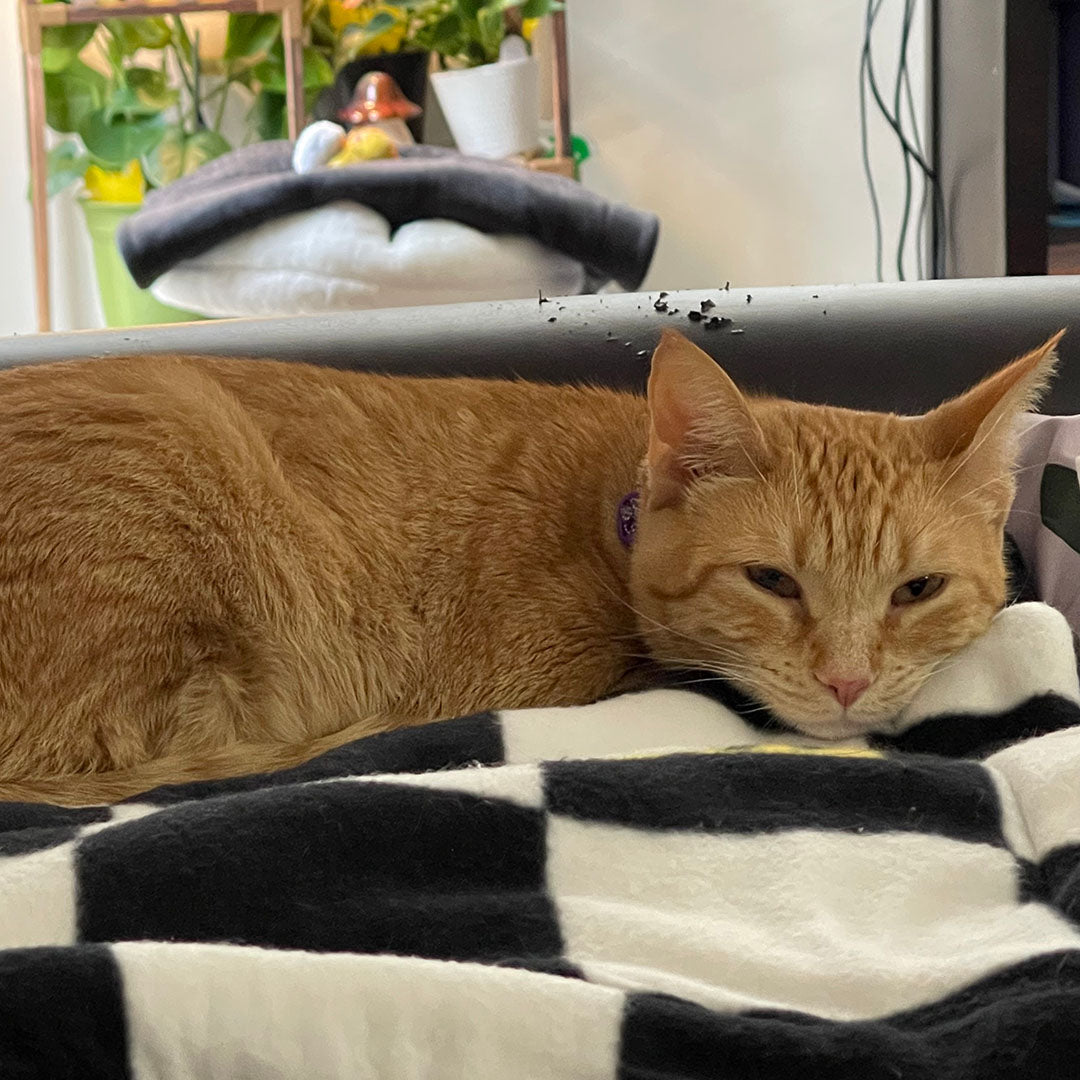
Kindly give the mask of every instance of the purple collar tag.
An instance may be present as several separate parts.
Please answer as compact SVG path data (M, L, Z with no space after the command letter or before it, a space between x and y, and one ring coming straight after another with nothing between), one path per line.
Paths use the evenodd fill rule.
M617 533L620 541L627 548L631 547L634 541L636 532L639 493L635 491L628 494L622 499L617 509L616 518Z

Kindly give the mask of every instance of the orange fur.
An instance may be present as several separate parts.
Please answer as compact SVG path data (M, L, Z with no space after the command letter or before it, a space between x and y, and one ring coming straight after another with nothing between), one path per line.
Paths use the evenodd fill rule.
M643 397L603 390L509 382L393 378L264 361L171 357L76 362L0 372L0 798L110 802L163 783L282 768L360 735L480 709L582 703L631 682L644 641L660 662L716 667L805 731L829 737L876 726L909 696L934 665L983 631L1002 599L1001 528L1009 494L1009 423L1050 369L1052 344L990 380L971 396L917 421L743 396L705 354L670 334L656 353L649 406ZM866 699L844 713L808 673L824 660L874 669ZM941 597L895 617L882 599L907 576L934 571L951 577ZM800 577L805 598L796 605L758 590L742 573L744 562L774 564ZM614 507L643 474L645 494L636 547L628 554L614 535Z
M832 739L885 729L934 669L985 630L1004 601L1003 527L1012 497L1013 420L1034 401L1052 372L1059 335L956 399L916 419L743 396L706 355L679 336L666 337L654 357L651 389L655 400L678 399L678 408L668 410L664 440L682 467L650 462L666 495L660 507L640 521L631 589L642 616L642 633L654 655L675 665L708 668L730 678L789 724L811 735ZM747 579L746 565L773 566L797 580L803 595L795 601L770 594ZM932 573L946 576L945 588L924 602L896 608L889 597L903 583ZM853 707L843 709L814 673L822 670L871 684ZM682 491L671 499L673 481Z

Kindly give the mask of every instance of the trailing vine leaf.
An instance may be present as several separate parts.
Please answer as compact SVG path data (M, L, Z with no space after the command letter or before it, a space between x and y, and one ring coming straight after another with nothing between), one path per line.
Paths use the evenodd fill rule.
M334 79L333 69L328 60L315 47L305 46L303 52L303 84L305 90L318 90L332 84ZM267 58L252 69L252 75L261 84L264 89L283 94L287 91L283 50L276 45Z
M206 163L231 151L231 145L221 134L210 129L203 129L188 137L185 144L183 154L182 175L187 175L196 170Z
M112 124L119 120L132 121L155 115L163 110L157 107L145 104L135 90L126 84L122 84L111 91L107 96L104 110L106 122Z
M97 24L87 23L43 28L42 33L43 46L41 53L42 68L46 74L53 74L63 71L77 59L79 53L88 43L97 29Z
M133 67L126 70L125 75L127 85L142 105L152 110L164 110L179 102L179 91L169 86L168 79L164 71L145 67Z
M130 56L142 49L161 49L169 45L172 39L172 31L166 19L159 17L149 18L122 19L108 20L106 24L111 34L119 44L124 55Z
M499 0L502 10L510 10L514 8L519 8L523 19L541 18L547 15L564 9L564 4L555 0Z
M204 129L188 136L178 124L167 127L159 142L144 157L143 170L148 180L156 187L161 187L193 172L207 162L230 151L232 147L226 139L215 131Z
M269 52L276 42L280 39L281 29L280 17L276 15L242 14L230 14L227 29L224 56L225 60L233 60L257 57Z
M288 129L286 107L286 98L283 92L261 89L256 94L249 118L254 125L260 140L266 141L288 138ZM304 91L304 104L305 112L310 111L321 91L317 87Z
M338 44L338 33L331 25L324 11L320 10L312 18L309 24L311 35L312 44L332 52Z
M189 70L192 66L194 58L193 53L193 45L180 16L174 16L171 23L171 40L173 48L177 51L180 60Z
M105 109L99 109L89 114L80 125L79 133L89 154L105 168L120 169L133 159L141 158L152 150L164 135L166 125L163 117L159 114L135 120L108 121Z
M110 65L114 73L118 73L122 71L124 59L123 49L121 43L111 34L106 34L104 39L106 55Z
M444 56L455 56L463 47L464 36L462 16L456 11L450 11L417 35L423 47Z
M505 14L510 11L518 11L522 19L536 19L563 9L563 4L555 0L402 0L406 8L415 13L418 21L411 33L412 42L445 58L471 66L497 61L501 44L506 32Z
M82 180L90 163L90 157L83 152L75 140L68 139L53 147L47 155L47 196L52 197L73 184Z
M159 142L143 158L143 170L147 180L155 187L162 187L172 182L181 176L183 171L183 157L185 137L183 129L177 125L170 125L164 132Z
M498 59L500 46L505 36L504 12L495 6L481 7L477 14L477 20L480 43L488 60L493 62Z
M80 60L76 59L62 71L45 75L46 101L46 117L49 127L59 133L75 133L80 124L89 113L103 105L106 88L106 80L99 72L91 68Z
M266 141L284 138L286 131L285 109L286 99L283 93L263 88L257 92L250 114L260 140Z

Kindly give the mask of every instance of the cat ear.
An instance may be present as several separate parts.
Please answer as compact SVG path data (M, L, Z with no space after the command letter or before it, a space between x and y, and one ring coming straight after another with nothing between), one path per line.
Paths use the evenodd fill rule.
M650 431L647 461L649 477L649 507L656 509L677 504L694 478L708 473L747 478L759 474L766 456L764 438L745 397L711 357L675 330L665 330L653 356L648 388Z
M1013 361L963 394L943 404L926 415L923 421L932 456L941 461L957 459L956 476L968 481L977 480L988 483L997 476L1005 478L1011 465L1015 443L1014 424L1020 414L1034 407L1049 382L1057 361L1056 348L1065 331L1061 330L1038 348Z

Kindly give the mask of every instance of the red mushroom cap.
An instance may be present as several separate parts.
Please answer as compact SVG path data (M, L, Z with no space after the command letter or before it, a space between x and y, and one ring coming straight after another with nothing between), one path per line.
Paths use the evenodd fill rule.
M394 79L388 73L375 71L364 75L357 84L349 104L337 114L339 119L353 126L391 118L406 120L419 116L422 112L421 108L407 99Z

